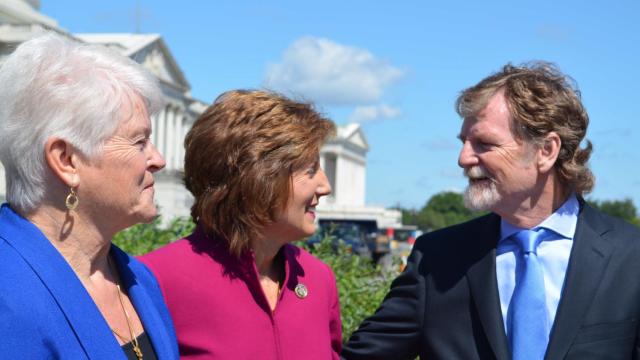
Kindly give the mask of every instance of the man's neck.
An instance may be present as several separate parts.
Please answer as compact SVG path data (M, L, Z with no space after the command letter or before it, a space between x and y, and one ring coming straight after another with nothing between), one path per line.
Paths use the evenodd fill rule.
M517 208L504 211L494 211L506 221L515 226L523 228L530 229L538 225L555 212L568 198L572 191L567 189L557 181L552 181L540 191L524 199Z

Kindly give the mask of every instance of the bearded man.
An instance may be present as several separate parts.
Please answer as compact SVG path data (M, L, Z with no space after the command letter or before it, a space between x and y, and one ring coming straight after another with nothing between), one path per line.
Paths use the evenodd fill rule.
M583 196L593 188L594 178L587 165L592 147L589 141L581 148L589 121L578 92L571 80L551 64L538 62L517 67L510 65L462 92L455 106L463 121L459 137L463 145L457 162L470 181L465 193L465 206L475 210L490 210L491 214L457 225L426 234L417 240L405 270L392 284L389 292L377 312L362 323L343 350L342 357L346 359L450 359L639 359L640 355L638 333L640 314L640 232L638 228L602 213L585 203Z

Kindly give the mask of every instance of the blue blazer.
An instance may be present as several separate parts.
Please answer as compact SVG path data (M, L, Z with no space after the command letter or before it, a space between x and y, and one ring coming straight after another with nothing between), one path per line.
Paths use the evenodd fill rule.
M8 205L4 204L0 209L0 358L17 359L126 359L125 355L101 313L80 281L66 261L36 226L13 211ZM118 268L122 282L121 286L126 289L149 337L159 359L165 360L179 359L177 343L172 321L155 278L145 266L112 244L111 252Z

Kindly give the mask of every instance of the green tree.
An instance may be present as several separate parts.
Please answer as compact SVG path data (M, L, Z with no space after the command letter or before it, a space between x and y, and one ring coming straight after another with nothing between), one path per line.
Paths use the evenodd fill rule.
M448 191L438 193L432 196L427 202L423 208L418 211L414 210L401 209L403 216L403 223L408 224L415 225L423 231L428 231L435 230L463 222L484 214L484 212L475 212L468 209L464 206L464 202L462 194L454 192Z
M419 210L413 209L406 209L399 207L395 208L401 211L402 215L402 223L406 225L415 225L424 230L424 229L418 218Z

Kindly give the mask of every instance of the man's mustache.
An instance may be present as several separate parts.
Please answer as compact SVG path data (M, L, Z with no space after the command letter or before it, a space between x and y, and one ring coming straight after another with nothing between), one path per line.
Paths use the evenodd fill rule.
M464 169L464 175L471 180L473 180L485 178L491 179L490 175L489 174L483 167L477 165L466 169Z

